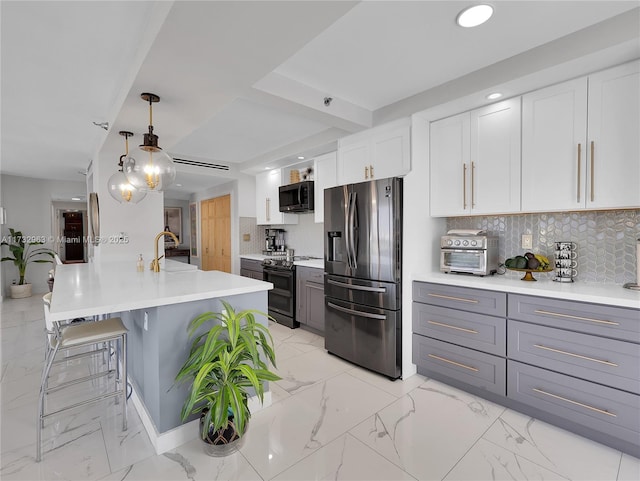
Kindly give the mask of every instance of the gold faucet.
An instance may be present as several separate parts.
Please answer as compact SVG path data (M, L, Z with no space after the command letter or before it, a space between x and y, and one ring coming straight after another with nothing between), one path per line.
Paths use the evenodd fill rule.
M162 256L158 258L158 245L159 239L165 235L170 235L175 242L175 246L178 247L179 241L177 237L172 232L168 231L162 231L156 236L154 244L154 252L155 256L151 263L150 268L153 272L160 272L160 266L159 261Z

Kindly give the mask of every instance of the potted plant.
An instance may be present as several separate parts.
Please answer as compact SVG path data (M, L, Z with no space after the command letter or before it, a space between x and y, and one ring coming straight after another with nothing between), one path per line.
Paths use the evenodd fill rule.
M221 300L224 308L220 313L206 312L193 319L188 326L189 336L193 341L188 358L176 376L176 382L191 381L190 391L182 409L181 416L183 423L191 414L200 414L200 434L208 454L222 456L237 450L243 442L250 415L248 400L252 389L262 404L264 393L264 382L280 380L279 376L269 370L268 362L275 366L275 355L272 338L268 328L256 321L255 315L267 315L256 310L244 310L237 313L228 302ZM211 325L203 332L200 328L205 325Z
M10 286L10 294L12 298L26 298L32 296L32 286L25 279L26 271L28 264L32 262L39 263L48 263L52 262L55 255L52 250L45 248L32 249L33 246L41 245L45 242L39 241L28 242L28 240L21 232L10 228L10 234L9 241L3 240L0 245L7 245L13 257L2 257L1 261L12 261L19 271L19 283ZM52 259L42 258L48 256Z

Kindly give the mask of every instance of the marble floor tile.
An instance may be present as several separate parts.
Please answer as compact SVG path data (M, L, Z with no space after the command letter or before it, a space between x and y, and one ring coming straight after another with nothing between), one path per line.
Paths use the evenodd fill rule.
M155 455L135 464L129 466L101 479L101 481L201 481L207 480L250 481L262 481L262 479L247 461L239 452L226 457L212 457L205 454L200 440L196 440L185 444L178 449L159 455Z
M348 372L354 376L399 398L408 393L422 384L428 379L417 373L405 380L399 379L392 381L385 376L365 369L354 369Z
M270 330L274 339L290 346L295 347L298 351L307 352L318 349L324 349L324 338L316 334L301 328L291 329L284 326L273 323L270 323Z
M252 416L248 439L241 452L264 479L269 479L276 475L344 433L396 399L392 396L351 376L347 372L319 383Z
M368 447L347 433L319 449L273 479L273 481L333 480L340 481L371 481L416 480L412 476L380 456Z
M442 479L453 466L480 437L487 428L498 418L504 408L495 404L438 382L429 380L389 406L381 410L349 432L385 457L418 479Z
M333 376L339 373L353 369L353 365L337 357L328 355L325 351L316 349L289 359L275 370L282 379L274 383L291 394L304 390L318 382Z
M483 480L500 481L559 480L563 481L569 479L563 477L558 474L518 456L513 453L481 438L451 470L443 480L448 481L478 481Z
M279 402L291 396L287 391L280 387L274 382L270 382L269 387L271 392L272 398L272 403Z
M635 481L640 480L640 459L631 456L626 454L622 454L620 466L617 481Z
M568 479L615 479L617 474L620 461L620 452L585 438L574 435L562 429L511 410L506 410L482 437L513 452L522 458L527 459Z

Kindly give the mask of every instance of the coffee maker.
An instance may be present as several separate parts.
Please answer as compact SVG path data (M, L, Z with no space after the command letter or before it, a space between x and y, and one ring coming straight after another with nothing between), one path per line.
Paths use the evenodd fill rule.
M285 230L281 229L270 229L266 229L265 244L265 249L264 254L271 255L281 253L285 253L286 249L285 240Z

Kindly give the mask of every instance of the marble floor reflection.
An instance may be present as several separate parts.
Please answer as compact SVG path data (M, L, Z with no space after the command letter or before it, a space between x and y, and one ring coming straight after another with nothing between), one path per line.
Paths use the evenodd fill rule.
M170 452L156 455L134 408L129 406L129 430L121 432L121 409L112 401L92 405L52 419L45 425L43 462L34 463L36 402L43 359L43 329L41 297L34 295L31 299L5 300L1 303L0 343L0 479L7 480L326 480L526 480L637 481L640 477L640 460L607 447L417 374L404 381L391 382L326 353L321 337L301 329L292 330L276 324L271 325L278 361L277 371L283 380L271 384L273 405L253 415L246 443L239 453L223 458L207 457L198 441L189 442ZM92 368L86 361L76 361L64 369L82 373ZM65 396L79 396L82 392L71 392Z

